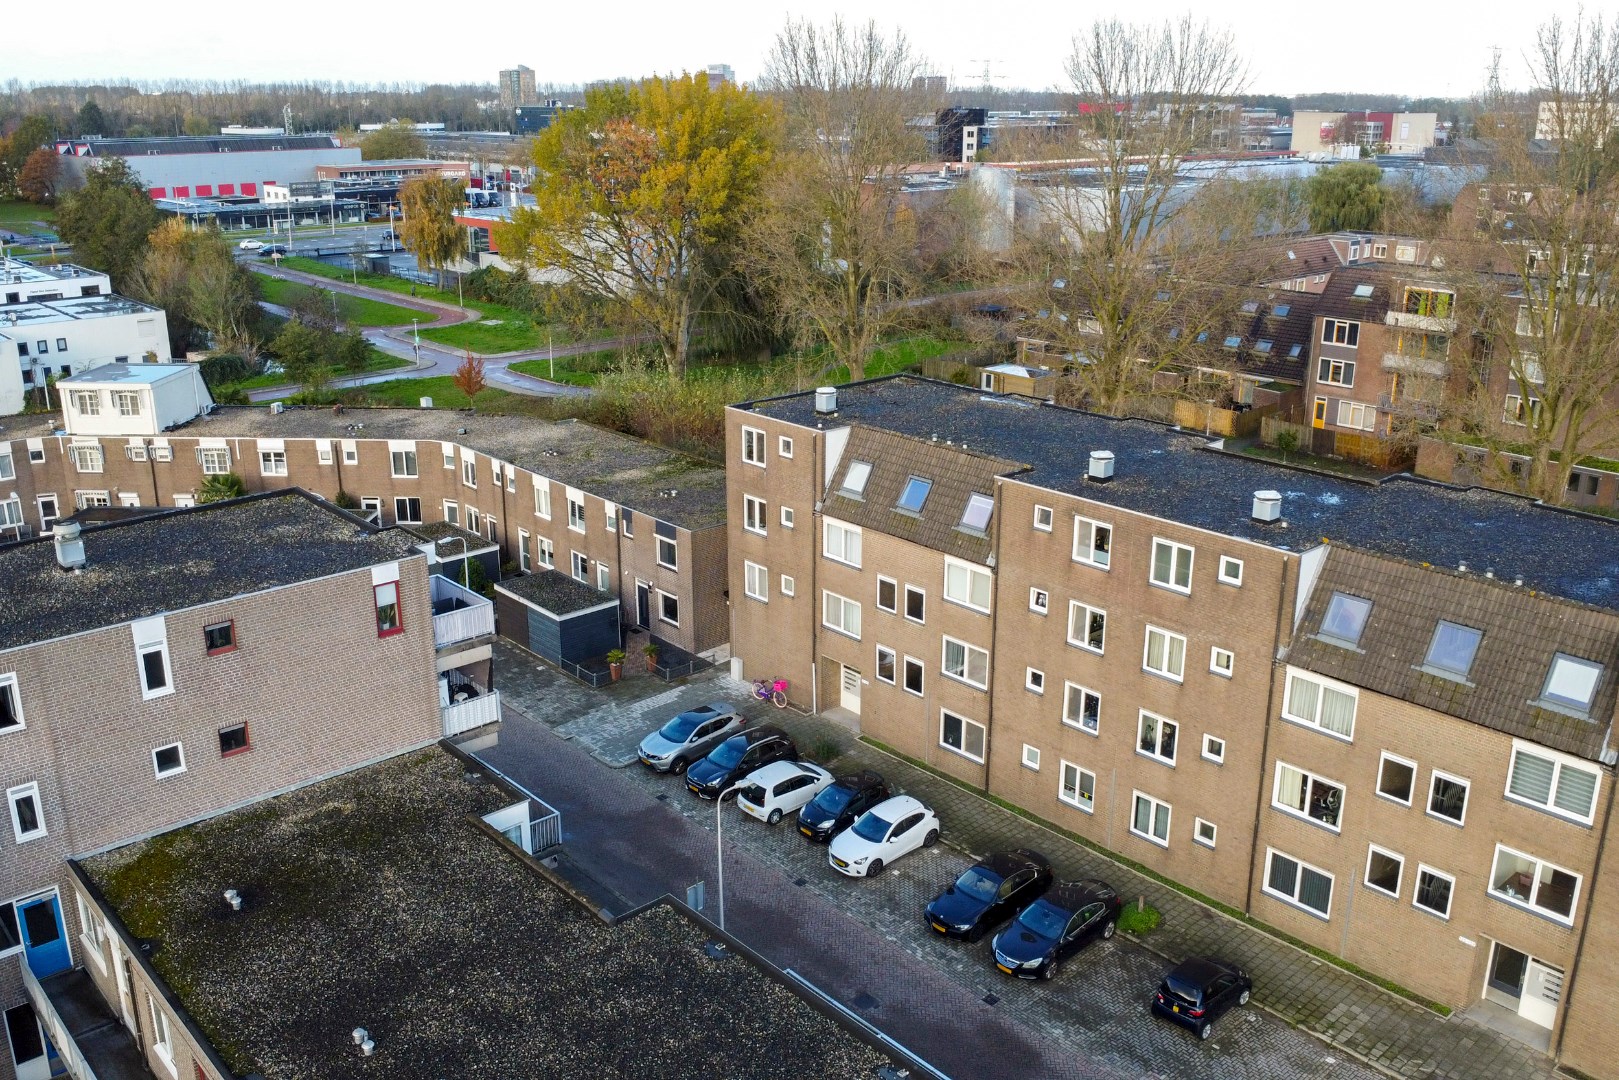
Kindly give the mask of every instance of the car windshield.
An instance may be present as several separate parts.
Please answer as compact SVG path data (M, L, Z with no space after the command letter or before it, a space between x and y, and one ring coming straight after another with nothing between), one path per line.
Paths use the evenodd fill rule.
M684 743L691 735L703 718L694 714L680 714L667 722L659 731L660 736L669 741L677 743Z
M975 899L985 902L994 901L1001 879L985 868L974 866L959 877L955 884L957 890Z
M1035 902L1019 916L1018 923L1031 932L1039 936L1052 939L1060 937L1069 917L1069 913L1054 907L1044 900Z
M853 827L853 831L857 836L872 842L883 842L893 824L873 812L868 812L859 819Z
M841 812L853 798L854 792L850 789L841 785L833 785L823 790L814 800L814 807L830 815L835 815Z
M727 769L734 768L740 761L747 748L746 740L740 736L725 741L710 754L708 760L719 767Z

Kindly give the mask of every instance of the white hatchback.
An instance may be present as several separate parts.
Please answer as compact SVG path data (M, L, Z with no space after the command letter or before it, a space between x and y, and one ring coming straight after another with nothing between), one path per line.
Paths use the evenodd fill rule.
M849 828L836 836L829 847L829 863L839 872L851 877L868 877L878 875L885 865L916 849L931 846L939 839L939 822L933 811L913 797L901 795L886 800L865 813Z
M772 825L778 824L784 815L800 810L834 781L832 775L821 767L807 762L783 760L771 763L748 775L737 795L737 805L745 812Z
M245 239L240 242L238 246L240 250L251 251L255 251L264 247L263 241L255 239Z

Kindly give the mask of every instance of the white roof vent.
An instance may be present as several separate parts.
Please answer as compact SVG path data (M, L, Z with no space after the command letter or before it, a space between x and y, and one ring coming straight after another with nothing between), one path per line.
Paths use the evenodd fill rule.
M269 404L269 412L274 415L278 415L283 413L285 409L284 403L277 401Z
M836 387L828 386L816 388L815 395L815 410L817 414L831 414L836 412L838 408L838 393Z
M80 537L81 527L77 522L59 522L54 525L53 534L57 561L63 569L73 571L81 569L86 563L86 553L84 543Z
M1281 517L1281 493L1274 490L1255 491L1253 498L1252 515L1254 520L1264 522L1272 522L1279 521Z
M1112 451L1100 450L1090 452L1087 473L1087 479L1094 482L1103 483L1109 482L1113 478L1115 469L1115 455Z

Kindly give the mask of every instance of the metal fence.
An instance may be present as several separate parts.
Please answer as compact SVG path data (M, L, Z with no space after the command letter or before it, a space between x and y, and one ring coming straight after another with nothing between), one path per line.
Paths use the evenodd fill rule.
M682 661L674 661L667 665L655 662L651 668L651 673L665 682L669 682L692 675L696 672L714 667L713 662L694 656Z
M597 671L572 662L547 658L542 658L568 675L594 688L598 688L605 684L611 682L611 672L607 670Z
M560 846L562 842L562 827L560 811L531 796L530 801L531 811L530 828L531 854L536 854L550 848Z

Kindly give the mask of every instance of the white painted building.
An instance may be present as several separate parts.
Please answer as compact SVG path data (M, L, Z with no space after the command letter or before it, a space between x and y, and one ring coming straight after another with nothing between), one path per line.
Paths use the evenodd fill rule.
M197 366L189 363L135 363L107 365L58 381L65 432L73 436L155 436L204 413L214 404Z
M7 257L0 257L0 305L56 300L72 297L104 295L112 292L110 278L104 273L69 264L37 265Z
M165 313L160 309L114 294L71 297L0 306L0 416L22 411L23 394L54 377L63 378L110 363L138 363L150 354L161 362L172 357Z

